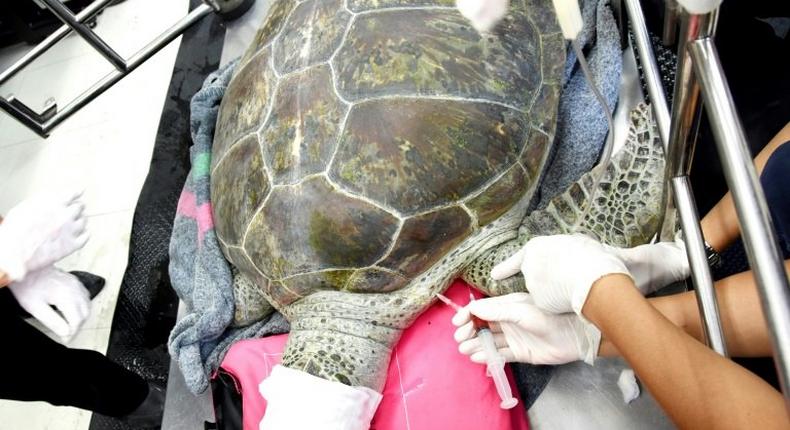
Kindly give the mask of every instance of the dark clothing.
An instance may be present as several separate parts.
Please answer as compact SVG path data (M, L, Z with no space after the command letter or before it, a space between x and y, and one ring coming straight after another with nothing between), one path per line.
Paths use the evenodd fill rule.
M18 308L12 306L13 297L4 294L4 300L0 300L0 342L3 346L0 355L0 368L4 369L0 380L0 398L23 401L44 401L54 405L76 407L111 416L120 417L130 413L140 405L148 394L148 385L141 377L114 363L97 351L68 348L51 339L23 320L18 314Z
M767 161L761 176L761 182L769 208L782 252L785 259L790 258L790 142L785 142L777 148Z
M768 159L761 175L760 180L771 215L779 246L784 259L790 258L790 141L780 145ZM738 238L731 246L721 252L723 266L713 271L714 279L718 280L750 269L742 240Z

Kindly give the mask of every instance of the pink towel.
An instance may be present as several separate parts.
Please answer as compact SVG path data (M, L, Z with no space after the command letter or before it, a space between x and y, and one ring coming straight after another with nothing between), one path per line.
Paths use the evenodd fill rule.
M450 321L455 311L438 301L418 318L404 334L394 350L390 363L382 401L371 425L371 430L433 430L437 429L472 430L529 430L527 416L521 403L513 409L504 410L499 407L500 400L491 379L485 376L485 367L471 362L457 351L457 345L453 338L454 327ZM288 336L284 334L260 339L240 341L233 345L220 366L237 379L242 394L244 430L257 430L265 411L266 403L258 391L258 385L280 361ZM477 299L482 295L458 279L445 294L458 304L467 304L471 290ZM514 395L519 397L508 367L508 374Z

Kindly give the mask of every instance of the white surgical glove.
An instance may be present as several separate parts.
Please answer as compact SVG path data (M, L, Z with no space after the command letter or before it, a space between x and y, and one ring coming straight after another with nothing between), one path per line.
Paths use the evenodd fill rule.
M260 424L260 430L368 430L372 419L382 397L380 393L366 387L350 386L316 377L304 372L277 365L268 377L261 382L259 390L267 402L265 414Z
M46 327L62 339L67 342L79 329L90 313L90 297L88 291L75 276L55 268L51 267L30 273L21 281L12 282L8 287L22 308ZM56 308L57 312L52 307Z
M578 235L567 235L543 236L531 239L522 249L492 269L491 276L494 280L504 279L521 271L525 279L525 284L537 306L551 313L564 313L573 311L580 315L583 307L593 283L605 275L618 273L630 276L626 266L618 257L608 252L602 244L586 236Z
M452 323L459 327L453 336L459 344L459 350L462 354L469 355L472 361L478 363L486 363L486 354L477 335L470 317L470 313L488 322L499 353L509 362L523 362L533 364L559 365L580 360L592 364L597 354L602 334L594 325L571 313L561 314L548 313L535 306L529 293L514 293L497 297L477 300L470 303L453 317Z
M621 259L627 268L640 292L644 295L652 293L670 284L687 278L690 274L690 269L684 243L679 239L673 242L663 242L638 246L631 248L617 248L604 245L607 250Z
M509 4L509 0L457 0L456 5L460 13L471 22L472 26L479 32L489 32L507 13Z
M59 199L52 196L42 196L25 200L10 210L0 226L0 271L5 272L11 280L22 280L27 273L49 266L79 249L87 242L86 223L83 213L85 207L80 200L80 194L76 193L64 198Z

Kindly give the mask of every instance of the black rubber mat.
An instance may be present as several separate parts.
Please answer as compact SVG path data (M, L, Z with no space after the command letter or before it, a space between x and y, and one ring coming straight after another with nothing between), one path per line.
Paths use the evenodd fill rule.
M189 170L189 148L191 144L189 129L189 103L192 96L199 88L207 75L218 68L225 32L222 20L212 13L183 35L159 125L149 172L142 189L135 211L130 241L130 254L112 324L107 356L150 381L166 385L170 361L166 344L169 333L175 322L178 299L170 284L168 273L168 247L178 199ZM90 426L90 430L131 429L127 425L115 419L94 414ZM200 0L191 0L191 7L201 4ZM129 127L136 126L130 121Z

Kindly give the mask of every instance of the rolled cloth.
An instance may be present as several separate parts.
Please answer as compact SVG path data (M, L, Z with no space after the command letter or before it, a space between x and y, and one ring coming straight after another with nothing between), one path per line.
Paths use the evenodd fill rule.
M209 377L218 366L230 345L237 340L287 332L289 328L287 321L278 313L244 328L230 328L234 314L233 279L231 268L220 249L213 223L210 196L210 167L214 132L219 106L237 62L232 62L211 75L205 80L201 90L194 95L190 103L190 125L193 145L190 151L191 169L180 197L170 243L170 261L169 272L172 285L187 308L186 314L177 322L170 335L168 345L171 356L177 363L184 377L187 387L195 394L202 392L208 387Z
M190 390L195 393L203 392L208 386L209 377L218 367L231 344L238 340L288 332L288 322L278 312L245 328L231 327L234 315L233 282L231 267L221 252L213 224L210 197L210 171L213 136L220 103L237 63L233 62L207 77L201 90L191 99L191 129L193 144L190 153L192 167L180 199L170 244L170 273L172 285L187 307L187 313L172 330L169 341L170 354L177 363ZM606 135L606 122L603 113L588 88L571 51L566 64L566 82L560 99L557 131L553 158L545 168L546 176L540 189L540 201L547 201L591 168L596 162ZM620 80L621 58L618 34L611 11L603 1L586 1L583 10L585 26L578 39L586 49L592 71L603 94L614 105ZM521 366L513 368L526 406L530 405L550 379L550 366Z

